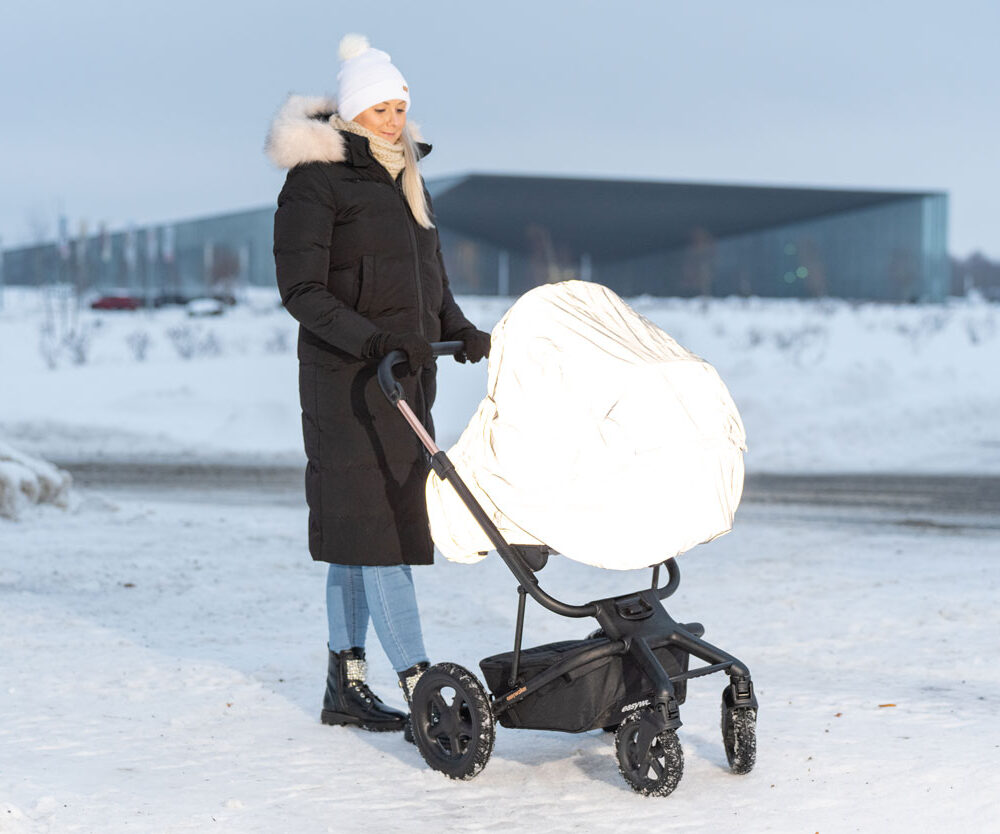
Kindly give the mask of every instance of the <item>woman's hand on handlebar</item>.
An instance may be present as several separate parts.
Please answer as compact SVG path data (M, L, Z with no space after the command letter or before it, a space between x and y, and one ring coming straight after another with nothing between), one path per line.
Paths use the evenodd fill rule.
M430 344L426 338L414 331L400 334L390 334L386 342L386 348L383 355L394 350L402 350L407 356L410 373L416 373L422 368L431 368L434 364L435 358Z
M406 354L410 373L415 373L422 368L428 368L434 365L434 356L432 347L426 338L415 332L398 333L379 332L370 339L367 348L366 353L371 359L380 360L389 353L395 350L401 350Z
M464 349L455 354L456 361L463 363L467 361L476 363L489 356L491 343L491 338L490 334L474 328L469 328L458 333L455 338L465 343Z

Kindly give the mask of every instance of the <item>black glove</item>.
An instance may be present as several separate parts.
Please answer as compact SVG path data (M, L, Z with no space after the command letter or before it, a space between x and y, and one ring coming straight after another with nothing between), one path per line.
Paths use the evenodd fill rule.
M378 333L370 341L369 351L372 358L379 360L389 353L395 350L401 350L406 354L410 372L415 373L422 368L430 368L434 363L434 355L430 343L420 334L414 332L400 333Z
M456 361L463 363L467 361L476 363L489 356L491 344L491 338L490 334L474 328L468 328L456 334L456 339L465 342L465 347L455 355Z

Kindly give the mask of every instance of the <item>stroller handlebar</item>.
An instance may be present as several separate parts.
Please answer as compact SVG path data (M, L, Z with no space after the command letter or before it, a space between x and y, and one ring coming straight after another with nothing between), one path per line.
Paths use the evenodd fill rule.
M380 361L377 368L378 383L389 402L400 411L431 456L431 464L438 476L449 482L521 584L522 588L544 607L560 615L571 617L596 616L598 606L593 602L583 605L572 605L561 602L542 590L535 576L536 569L525 561L517 549L509 544L470 492L445 454L441 452L406 402L402 386L395 376L393 370L395 366L408 361L407 354L401 350L395 350L386 354ZM655 567L652 588L653 592L662 600L673 594L679 584L681 574L674 558L669 558ZM434 356L457 354L465 348L464 341L430 342ZM660 566L666 566L668 582L661 587L658 582Z
M393 370L396 365L408 360L407 354L401 350L395 350L386 354L379 363L377 371L379 384L385 396L394 405L404 398L402 387L394 375ZM465 345L464 341L430 342L434 356L455 355L464 349Z

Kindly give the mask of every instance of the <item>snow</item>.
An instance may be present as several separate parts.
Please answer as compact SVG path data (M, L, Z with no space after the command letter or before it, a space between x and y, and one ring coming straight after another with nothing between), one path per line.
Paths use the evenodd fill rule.
M1000 472L1000 390L995 370L1000 353L1000 304L959 300L940 305L885 305L828 300L806 302L765 299L680 300L633 298L635 308L718 369L740 410L748 434L747 472ZM216 318L191 320L182 309L135 312L83 312L74 331L86 344L86 363L75 365L72 350L53 347L44 333L46 298L34 291L7 288L0 323L0 434L26 452L61 461L158 455L298 461L302 457L295 354L295 324L266 289L255 291L249 302ZM456 440L485 391L485 368L441 360L437 421L440 446L447 448ZM506 298L461 298L463 309L481 328L492 328L510 305ZM52 304L54 329L60 331L58 304Z
M707 638L741 658L752 669L760 702L758 765L747 777L728 773L718 728L721 676L693 680L682 713L685 774L676 792L664 800L634 796L617 775L612 736L597 732L575 735L499 729L493 758L475 781L455 783L430 770L399 734L379 735L322 726L318 719L325 667L324 571L304 553L305 510L261 502L237 506L166 496L142 501L111 490L68 514L47 507L0 532L0 656L0 831L184 831L511 830L584 831L721 831L982 831L1000 789L996 650L999 536L994 529L917 529L882 519L853 524L835 516L776 519L762 509L741 508L734 533L680 558L684 580L667 607L677 619L704 622ZM511 647L517 584L495 556L471 568L445 561L414 573L430 657L478 670L478 659ZM544 588L573 603L634 589L648 582L647 572L610 572L555 558L540 576ZM558 618L530 604L525 645L584 636L595 624ZM370 681L389 703L402 707L394 675L370 631Z
M0 440L0 518L16 519L30 506L48 502L64 508L69 505L71 478L69 474L47 462L23 453Z
M618 776L612 736L597 732L575 735L499 729L493 758L475 781L455 783L430 770L401 736L321 726L318 719L326 663L323 566L308 561L302 497L171 489L151 483L142 488L82 489L65 510L48 503L24 507L19 521L0 521L0 832L387 831L819 831L903 832L985 830L1000 792L996 636L1000 631L1000 534L995 515L902 519L888 511L744 504L731 534L680 557L683 581L667 608L677 620L704 622L707 638L750 665L760 701L757 768L746 777L729 774L719 734L720 675L693 680L681 711L685 774L676 792L663 800L634 795ZM716 365L747 425L749 472L940 472L998 474L1000 460L996 369L1000 307L980 302L917 306L728 299L680 301L642 298L633 305L684 345ZM131 313L82 313L75 324L37 292L7 288L0 316L0 438L23 454L58 462L180 460L297 464L301 460L293 323L266 292L214 319L192 322L181 309ZM414 572L428 653L478 672L478 660L512 646L517 582L493 556L472 568L445 561ZM540 576L543 588L572 603L608 596L647 585L648 572L608 572L554 558ZM436 414L442 446L453 442L482 395L486 369L444 361ZM558 618L529 603L525 645L578 638L595 625ZM369 633L370 682L388 702L402 706L393 671ZM480 326L490 327L506 310L505 300L465 298L461 305Z

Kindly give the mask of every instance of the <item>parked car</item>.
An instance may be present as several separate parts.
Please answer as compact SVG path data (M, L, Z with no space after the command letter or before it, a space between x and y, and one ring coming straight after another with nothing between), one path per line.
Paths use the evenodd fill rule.
M139 309L143 306L143 300L127 291L115 290L99 297L90 303L90 308L96 310L124 310L133 311Z
M227 306L233 306L237 304L237 299L233 294L224 292L219 293L175 292L162 292L153 299L153 306L158 308L165 306L185 306L193 300L208 298L216 300Z
M196 317L215 316L222 315L225 309L226 303L214 297L201 297L190 300L186 305L187 316Z
M153 306L157 308L168 306L185 306L191 300L191 296L176 292L165 292L157 295L153 301Z

